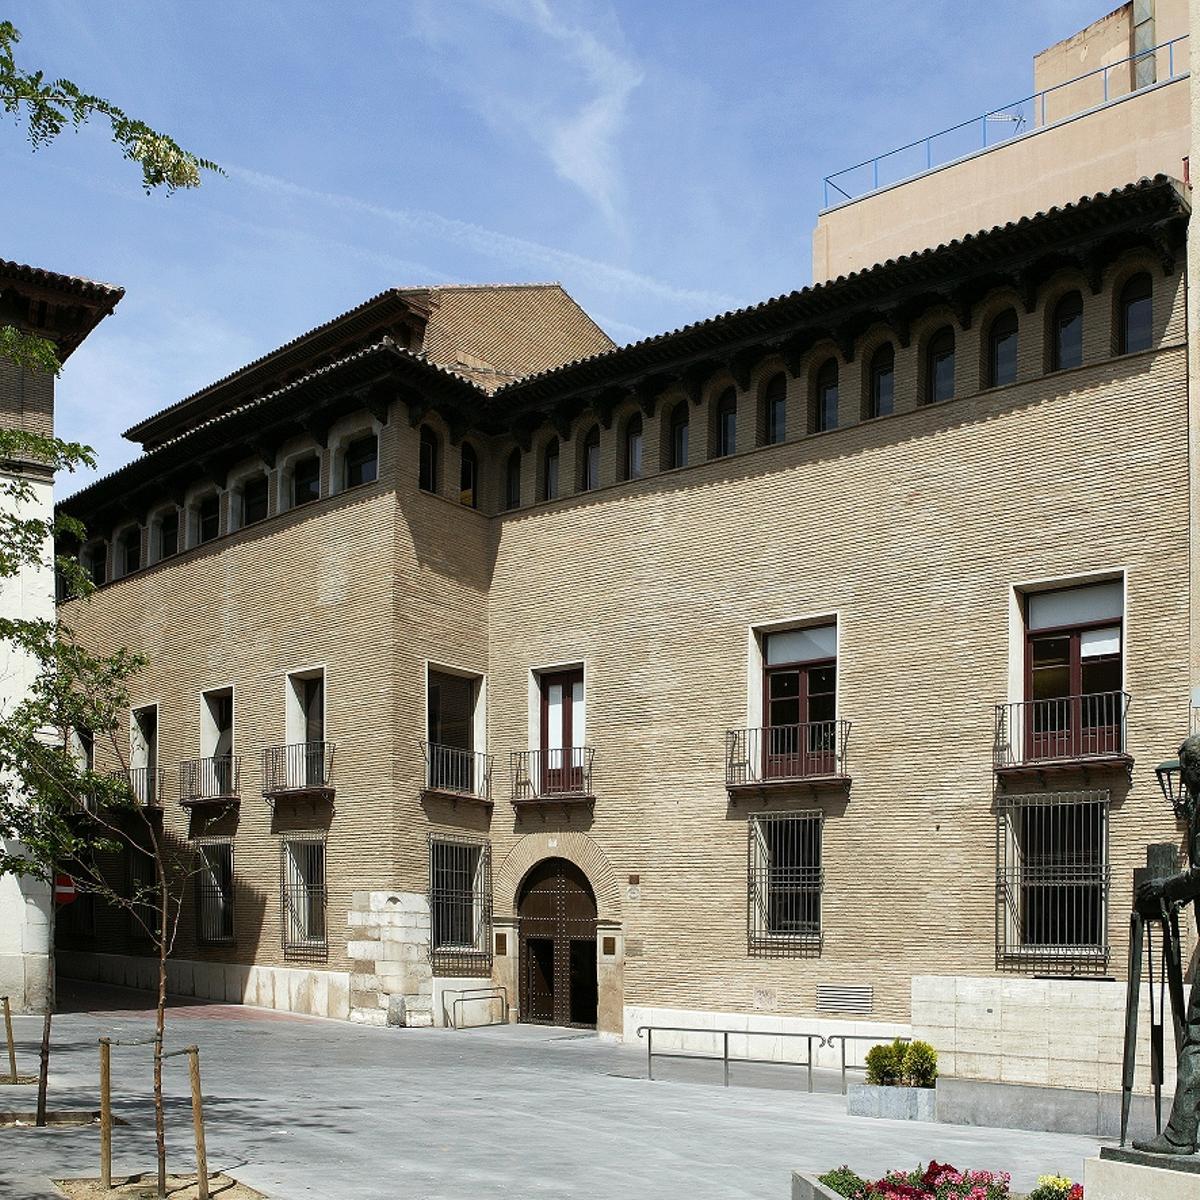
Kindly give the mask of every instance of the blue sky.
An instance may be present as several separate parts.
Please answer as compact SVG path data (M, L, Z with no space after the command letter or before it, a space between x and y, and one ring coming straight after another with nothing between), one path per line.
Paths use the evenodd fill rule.
M808 283L811 231L821 204L823 175L1032 91L1032 54L1108 11L1094 0L847 0L827 5L805 0L375 0L352 4L273 0L228 5L196 0L8 0L0 9L23 33L17 60L102 94L227 170L195 192L146 197L136 167L122 161L100 128L69 134L34 155L12 124L0 136L0 256L121 284L128 295L68 363L58 391L58 432L96 446L105 473L137 454L120 430L389 285L558 279L620 343Z

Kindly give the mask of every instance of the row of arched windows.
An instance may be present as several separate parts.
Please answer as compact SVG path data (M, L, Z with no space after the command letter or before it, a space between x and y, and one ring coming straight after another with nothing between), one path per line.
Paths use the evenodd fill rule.
M1152 281L1149 272L1138 272L1126 282L1117 296L1114 353L1125 354L1150 349L1152 338ZM1083 298L1077 289L1060 296L1049 316L1048 370L1059 371L1083 365ZM994 316L986 328L982 386L999 388L1018 379L1019 319L1011 306ZM956 333L950 324L929 335L921 364L920 403L931 404L953 399L956 391ZM864 418L890 416L895 410L895 347L889 340L876 348L865 372ZM839 361L832 355L817 366L809 399L810 430L821 433L839 427ZM758 443L769 446L787 440L787 379L782 371L770 376L761 389ZM709 458L720 458L737 452L738 394L733 386L721 390L710 409ZM684 397L670 409L665 422L662 467L669 470L689 466L692 407ZM618 470L622 481L639 479L645 473L643 416L635 412L622 427ZM594 491L600 484L600 429L598 424L587 429L575 467L575 491ZM562 466L559 438L554 437L543 447L538 465L537 500L554 500L561 494ZM430 493L439 491L439 439L430 426L421 426L419 486ZM459 497L464 506L479 507L480 471L476 450L466 442L462 447ZM504 509L510 510L521 506L523 452L513 448L505 465Z

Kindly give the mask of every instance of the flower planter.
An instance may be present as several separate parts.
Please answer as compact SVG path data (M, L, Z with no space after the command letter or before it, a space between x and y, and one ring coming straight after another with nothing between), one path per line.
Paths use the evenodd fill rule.
M875 1118L932 1122L936 1120L935 1089L898 1086L883 1086L867 1084L851 1084L847 1091L847 1114Z

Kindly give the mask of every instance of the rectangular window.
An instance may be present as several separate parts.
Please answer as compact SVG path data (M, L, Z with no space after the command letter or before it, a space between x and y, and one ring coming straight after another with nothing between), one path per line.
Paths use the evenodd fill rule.
M748 947L751 957L797 957L820 952L821 943L821 896L823 884L822 849L822 813L813 811L752 816L749 823Z
M196 904L197 940L202 944L232 943L234 938L233 846L231 840L201 842L197 847Z
M283 948L287 959L324 959L327 953L326 914L326 847L324 837L319 834L289 834L282 844L282 902Z
M320 458L313 457L300 460L294 465L292 479L292 507L298 507L320 499Z
M243 526L251 525L266 518L268 514L268 482L266 476L259 476L246 481L243 488L242 522Z
M198 508L198 543L203 544L215 539L219 533L219 514L220 502L218 496L213 495L204 497L200 502Z
M351 442L345 451L345 487L349 488L376 481L377 475L378 442L374 434Z
M166 513L161 517L159 525L159 542L160 558L168 558L177 554L179 547L179 519L177 510Z
M158 710L156 705L149 705L133 710L131 714L129 772L129 784L135 803L152 807L160 803L158 760Z
M201 758L198 764L197 790L193 794L212 797L224 797L237 795L237 774L234 757L234 695L231 688L203 692L200 717L200 740Z
M139 527L125 533L120 540L120 544L122 559L122 574L128 575L140 569L141 563L141 531Z
M839 733L836 715L837 637L836 624L767 634L764 640L764 662L762 758L762 777L770 779L805 778L839 774Z
M1136 90L1157 82L1156 56L1154 52L1155 38L1154 0L1134 0L1133 9L1132 52L1135 57L1133 85Z
M431 955L434 971L440 975L489 975L491 968L491 902L490 847L487 843L431 835L429 846L431 937Z
M474 752L475 715L478 679L438 671L431 668L428 673L427 688L428 786L434 790L474 794L477 786L484 781L478 777L481 767Z
M1005 796L1000 800L997 819L997 966L1002 969L1060 973L1103 973L1107 968L1109 953L1107 926L1109 880L1108 833L1109 794L1106 790Z
M152 852L135 845L128 845L126 851L128 911L131 935L138 940L147 941L159 938L162 932L161 893L158 882L156 861Z
M583 669L543 674L539 679L541 693L540 786L542 795L583 793L587 785L586 712Z

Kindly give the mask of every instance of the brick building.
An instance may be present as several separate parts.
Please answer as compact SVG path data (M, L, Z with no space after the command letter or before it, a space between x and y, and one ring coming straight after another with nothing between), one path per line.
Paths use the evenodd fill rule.
M1190 599L1193 464L1188 363L1188 42L1167 41L1155 79L1132 70L1147 33L1128 5L1122 90L964 158L844 202L820 215L814 286L616 349L558 286L400 289L376 297L129 430L145 455L64 502L93 534L80 551L102 587L66 617L92 644L140 649L150 660L133 696L128 760L108 763L209 866L183 912L171 983L179 991L380 1023L483 1020L501 987L518 1017L629 1036L644 1021L929 1035L950 1075L1098 1089L1114 1082L1130 879L1147 843L1178 836L1151 770L1187 733L1196 654ZM139 983L151 969L121 917L79 905L59 937L63 971ZM1014 182L969 229L921 225L929 188L976 197L972 181L997 172ZM1048 183L1029 163L1087 150L1097 125L1103 125L1101 165ZM1160 119L1175 123L1134 145L1110 143L1112 122ZM1066 1043L1064 1013L1094 1010L1086 1050ZM853 263L864 220L883 251ZM908 241L890 245L885 202Z

